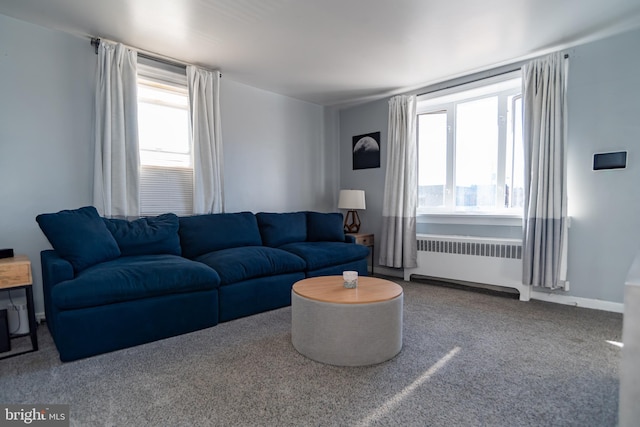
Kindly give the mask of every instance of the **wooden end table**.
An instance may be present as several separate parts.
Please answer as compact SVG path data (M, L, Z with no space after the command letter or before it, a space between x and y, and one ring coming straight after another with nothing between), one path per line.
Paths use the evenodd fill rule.
M363 245L371 249L371 275L374 276L374 265L375 261L374 248L374 234L360 233L347 233L355 238L355 243Z
M37 326L35 318L35 309L33 297L32 282L31 263L27 256L21 255L15 257L0 259L0 291L7 291L17 289L24 289L26 294L29 324L29 333L10 337L11 339L29 335L31 339L32 349L14 353L1 357L0 360L16 356L27 353L38 351L37 330Z

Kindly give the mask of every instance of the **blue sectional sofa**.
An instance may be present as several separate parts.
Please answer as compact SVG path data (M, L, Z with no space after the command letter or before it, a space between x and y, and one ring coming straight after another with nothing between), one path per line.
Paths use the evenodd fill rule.
M292 284L306 277L340 274L345 270L355 270L366 276L369 249L356 243L342 232L342 215L337 213L299 212L254 214L247 212L180 217L168 214L131 221L102 218L92 206L40 215L35 218L54 249L41 252L46 321L63 361L70 361L214 326L218 323L290 305Z

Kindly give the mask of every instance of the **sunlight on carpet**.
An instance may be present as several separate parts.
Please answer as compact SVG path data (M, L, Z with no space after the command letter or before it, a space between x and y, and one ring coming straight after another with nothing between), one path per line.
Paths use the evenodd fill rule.
M378 420L391 411L426 381L430 379L433 375L446 365L458 352L462 348L458 347L454 347L452 350L439 360L413 382L376 409L359 423L356 425L361 426L367 426Z

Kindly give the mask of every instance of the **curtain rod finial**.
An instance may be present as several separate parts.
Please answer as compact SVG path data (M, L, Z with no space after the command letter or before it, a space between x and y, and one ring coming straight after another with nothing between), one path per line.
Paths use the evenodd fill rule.
M98 54L98 50L100 43L100 38L91 38L90 43L91 45L95 47L95 54Z

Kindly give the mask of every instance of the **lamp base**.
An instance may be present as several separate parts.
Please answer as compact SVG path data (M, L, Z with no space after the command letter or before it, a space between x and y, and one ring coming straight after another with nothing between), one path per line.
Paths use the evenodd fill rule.
M357 211L353 210L349 210L345 216L344 225L344 233L358 233L360 228L361 224Z

